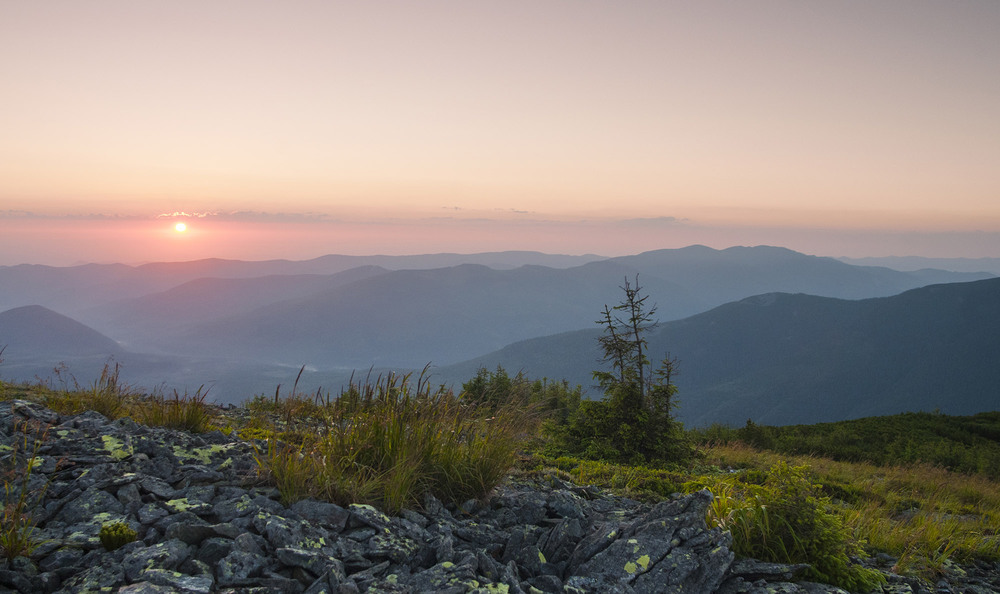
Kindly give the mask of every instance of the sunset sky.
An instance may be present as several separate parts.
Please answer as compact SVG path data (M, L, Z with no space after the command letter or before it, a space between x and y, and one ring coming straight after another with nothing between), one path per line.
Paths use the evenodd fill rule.
M611 256L696 243L717 247L769 244L827 256L1000 256L1000 1L767 1L372 1L0 1L0 265L228 258L310 258L325 254L476 252L512 249Z

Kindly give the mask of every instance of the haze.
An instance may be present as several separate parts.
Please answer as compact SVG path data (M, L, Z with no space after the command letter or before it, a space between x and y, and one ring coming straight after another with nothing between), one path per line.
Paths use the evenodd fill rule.
M990 1L780 2L419 2L1 2L0 19L0 264L178 260L212 257L305 259L324 254L470 252L518 249L611 256L699 243L712 246L771 244L825 256L1000 256L1000 75L1000 3Z

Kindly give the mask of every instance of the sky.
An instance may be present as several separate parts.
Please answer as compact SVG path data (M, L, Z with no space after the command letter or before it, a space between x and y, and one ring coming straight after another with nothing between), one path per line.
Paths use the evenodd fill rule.
M613 256L688 245L778 245L821 256L1000 257L1000 2L993 0L698 1L370 1L26 1L0 0L0 265L172 261L206 258L305 259L327 254L466 253L516 249Z

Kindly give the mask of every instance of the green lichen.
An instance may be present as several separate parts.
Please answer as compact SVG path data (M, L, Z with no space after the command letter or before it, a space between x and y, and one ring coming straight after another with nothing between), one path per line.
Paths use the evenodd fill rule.
M165 505L176 512L183 512L206 507L206 504L202 502L191 502L186 498L181 498L164 502Z
M112 514L107 512L102 512L96 514L92 516L88 523L93 524L102 524L108 522L112 518Z
M203 465L210 465L214 456L226 451L232 446L228 445L212 445L204 447L196 447L189 450L177 445L173 446L174 455L181 461L192 461L197 462Z
M322 537L316 540L308 538L301 542L299 548L306 549L319 549L325 547L326 545L325 539Z
M102 435L101 439L102 439L104 449L108 451L109 455L117 460L122 460L129 457L133 454L132 447L125 447L122 441L110 435Z
M650 559L649 555L642 555L635 560L637 561L630 561L625 564L624 568L627 573L635 575L640 569L644 572L647 571L651 560Z

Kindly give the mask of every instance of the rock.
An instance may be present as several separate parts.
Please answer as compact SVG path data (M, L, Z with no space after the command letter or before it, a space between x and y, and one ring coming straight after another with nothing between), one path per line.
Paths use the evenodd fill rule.
M372 507L304 500L285 507L277 490L243 483L255 466L251 445L217 432L201 437L167 429L144 427L127 420L111 422L95 413L64 417L33 403L15 401L11 407L0 407L0 445L12 446L14 419L56 423L43 447L45 460L33 469L33 480L49 486L36 514L37 535L45 540L31 560L0 561L0 592L64 592L117 591L135 594L186 592L349 594L364 592L588 593L719 592L723 594L778 592L812 594L841 592L830 586L797 581L803 567L734 559L728 534L705 527L704 515L711 498L707 491L650 505L551 478L540 483L513 480L497 488L491 499L448 507L428 493L421 508L389 516ZM980 567L948 568L941 588L977 593L1000 592L1000 565L991 562ZM102 523L124 521L137 531L139 539L111 553L96 538ZM935 592L935 586L895 575L885 592ZM871 560L884 567L890 560Z
M57 514L55 519L69 525L89 523L100 514L107 514L109 521L112 516L121 516L124 510L122 503L109 493L94 487L89 487L77 497L63 506L61 511Z
M212 577L203 575L197 576L185 575L181 573L162 569L150 569L142 573L142 578L148 582L157 585L171 588L171 591L179 591L194 594L208 594L213 591L214 581Z
M267 560L262 555L242 550L233 550L217 563L215 571L220 585L226 586L244 584L248 578L260 576L267 564Z
M293 504L290 509L306 520L323 527L338 532L343 532L351 512L336 504L311 500L303 500Z
M124 586L118 590L119 594L173 594L177 591L172 587L164 585L159 585L148 582L140 582L130 585Z
M192 551L190 546L180 540L172 539L155 545L138 548L127 555L121 563L127 579L131 582L137 581L143 573L153 569L171 570L176 568L190 556Z
M636 592L676 591L681 592L713 592L718 588L735 555L729 550L729 535L717 530L706 530L704 523L705 512L711 500L711 494L705 490L685 498L657 504L645 515L619 529L600 533L605 540L594 554L577 565L571 564L568 570L571 574L593 577L605 583L627 584ZM587 552L595 548L595 542L585 544Z

